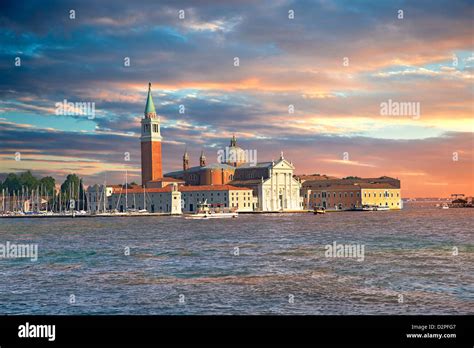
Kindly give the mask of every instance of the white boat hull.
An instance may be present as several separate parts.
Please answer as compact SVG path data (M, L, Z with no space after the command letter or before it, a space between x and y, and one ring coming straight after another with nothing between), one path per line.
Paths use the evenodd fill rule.
M198 214L186 215L185 218L188 219L210 219L229 218L234 218L238 217L238 213L213 213L209 214L199 213Z

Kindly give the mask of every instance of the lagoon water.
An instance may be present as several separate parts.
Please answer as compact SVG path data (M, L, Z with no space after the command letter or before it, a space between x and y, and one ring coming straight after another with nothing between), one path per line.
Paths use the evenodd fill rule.
M474 209L437 209L431 206L406 205L405 210L392 212L346 212L321 215L301 214L240 215L238 219L206 220L186 220L181 217L92 218L70 219L0 219L0 243L38 243L38 259L35 263L27 259L0 259L0 314L330 314L474 314ZM325 244L364 244L365 256L363 262L353 258L330 258L325 256ZM126 247L130 248L130 255L125 255ZM453 256L454 246L460 253ZM69 303L74 294L75 303Z

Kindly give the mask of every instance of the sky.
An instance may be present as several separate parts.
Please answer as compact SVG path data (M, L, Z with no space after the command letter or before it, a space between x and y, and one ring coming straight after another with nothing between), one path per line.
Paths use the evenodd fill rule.
M182 169L182 154L187 147L191 165L198 165L201 151L205 152L208 163L217 162L218 151L226 147L234 133L240 148L257 151L258 162L278 159L281 151L294 164L296 174L325 174L340 177L350 176L375 177L386 175L401 179L403 197L446 197L453 193L474 194L474 93L472 81L474 66L473 33L474 3L470 1L287 1L283 0L261 1L232 0L228 1L36 1L6 1L0 3L0 173L30 170L37 176L50 175L62 182L67 174L78 173L86 183L123 183L126 169L130 180L140 181L140 120L143 116L149 81L161 124L164 172ZM56 104L65 101L95 103L95 114L58 115ZM397 113L394 106L409 105L414 109ZM390 102L390 113L381 111Z

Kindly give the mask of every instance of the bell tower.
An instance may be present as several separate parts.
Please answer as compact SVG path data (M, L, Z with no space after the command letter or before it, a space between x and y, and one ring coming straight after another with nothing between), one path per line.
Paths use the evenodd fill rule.
M183 156L183 171L185 171L189 169L189 156L187 152L187 149L185 149L185 152Z
M160 118L157 116L151 93L151 83L149 83L148 93L144 116L141 121L141 155L142 183L143 187L149 181L158 181L162 179L162 156L161 141L162 139L160 131Z

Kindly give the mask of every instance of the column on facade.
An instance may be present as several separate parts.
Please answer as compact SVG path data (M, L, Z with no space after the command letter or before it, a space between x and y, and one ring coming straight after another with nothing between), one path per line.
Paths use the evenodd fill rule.
M273 180L274 182L273 173L273 168L271 168L270 171L270 210L274 211L273 195L274 185Z

